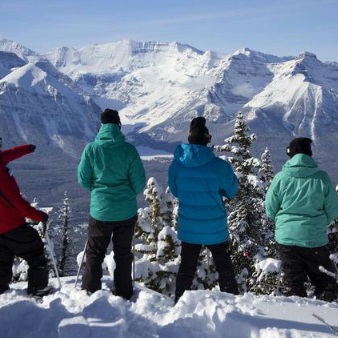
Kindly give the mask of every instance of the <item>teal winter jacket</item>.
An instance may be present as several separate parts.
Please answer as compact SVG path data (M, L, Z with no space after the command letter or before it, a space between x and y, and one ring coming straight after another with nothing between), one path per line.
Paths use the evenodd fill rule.
M179 239L187 243L210 245L225 242L229 240L227 217L223 197L232 198L236 195L238 188L238 180L230 164L223 160L215 156L212 149L208 147L194 144L181 144L176 149L174 155L174 160L169 169L168 181L169 187L174 196L178 197L179 202L178 223L178 235Z
M137 203L136 198L137 194L141 192L145 186L145 173L143 165L139 155L135 147L125 141L125 139L118 126L114 124L103 124L100 129L96 137L94 142L88 143L82 154L80 162L78 166L78 182L85 188L91 192L90 215L94 218L101 221L117 221L129 219L137 214Z
M281 171L274 178L266 194L265 203L266 215L275 221L275 238L277 242L284 245L306 247L319 247L328 244L327 227L331 221L338 217L338 199L334 188L326 172L319 169L314 159L308 155L302 154L296 154L291 159L286 162Z

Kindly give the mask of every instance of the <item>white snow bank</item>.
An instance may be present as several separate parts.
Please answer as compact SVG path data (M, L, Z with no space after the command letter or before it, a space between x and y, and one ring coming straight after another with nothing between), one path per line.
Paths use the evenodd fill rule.
M111 294L109 290L112 284L108 277L103 278L103 289L89 296L83 291L74 289L74 277L62 278L62 288L53 295L46 296L41 304L25 295L26 283L11 284L11 290L0 296L0 318L1 338L87 338L91 337L104 338L120 337L133 338L166 338L197 337L218 338L222 337L235 338L310 338L336 337L335 333L311 314L318 314L336 329L338 329L338 304L294 297L255 296L251 294L236 296L215 291L187 291L175 306L173 300L136 284L135 298L133 302L124 300ZM53 279L52 284L58 285Z

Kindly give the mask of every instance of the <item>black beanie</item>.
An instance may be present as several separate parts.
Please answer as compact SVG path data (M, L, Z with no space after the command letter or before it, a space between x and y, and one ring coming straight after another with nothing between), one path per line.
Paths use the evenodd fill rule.
M290 158L291 158L296 154L300 153L305 154L309 156L312 156L311 144L312 140L309 138L299 137L301 138L296 138L290 142L290 143L287 149L287 153Z
M205 127L206 122L205 118L200 116L193 119L190 124L190 129L189 133L188 140L190 144L207 145L211 140L211 136L206 126Z
M111 124L115 124L119 126L121 126L121 123L118 111L106 108L101 114L101 122L102 124L106 124L110 123Z

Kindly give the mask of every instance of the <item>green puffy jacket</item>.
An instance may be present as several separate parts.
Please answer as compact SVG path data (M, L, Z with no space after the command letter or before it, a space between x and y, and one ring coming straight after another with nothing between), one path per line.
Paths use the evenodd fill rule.
M129 219L137 214L137 203L136 198L137 194L141 192L145 186L145 171L139 155L135 147L125 141L125 139L118 126L114 124L103 124L100 129L96 137L94 142L88 143L82 154L80 162L78 166L78 182L85 188L91 192L90 215L94 218L101 221L117 221Z
M308 155L302 154L297 154L286 162L281 171L274 178L266 195L265 202L266 212L267 216L274 220L276 225L275 238L278 243L285 245L305 247L318 247L328 244L327 227L331 221L338 217L338 199L334 188L326 172L319 169L314 159Z

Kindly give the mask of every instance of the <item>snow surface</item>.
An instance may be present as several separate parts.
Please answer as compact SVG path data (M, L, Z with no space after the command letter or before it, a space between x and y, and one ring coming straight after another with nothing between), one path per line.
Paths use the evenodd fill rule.
M161 295L138 284L134 285L136 289L133 301L126 301L110 293L112 282L108 276L103 277L103 289L89 296L83 291L74 288L75 277L62 277L62 288L51 295L46 296L40 304L26 295L26 282L11 284L11 290L0 296L0 318L1 338L86 338L95 337L100 338L111 337L141 338L158 337L165 338L198 337L211 338L215 337L246 338L321 338L337 336L332 330L313 316L314 313L325 319L334 329L338 330L338 304L295 297L256 296L251 294L237 296L217 291L187 291L175 306L172 299ZM50 283L56 287L57 281L52 279Z

